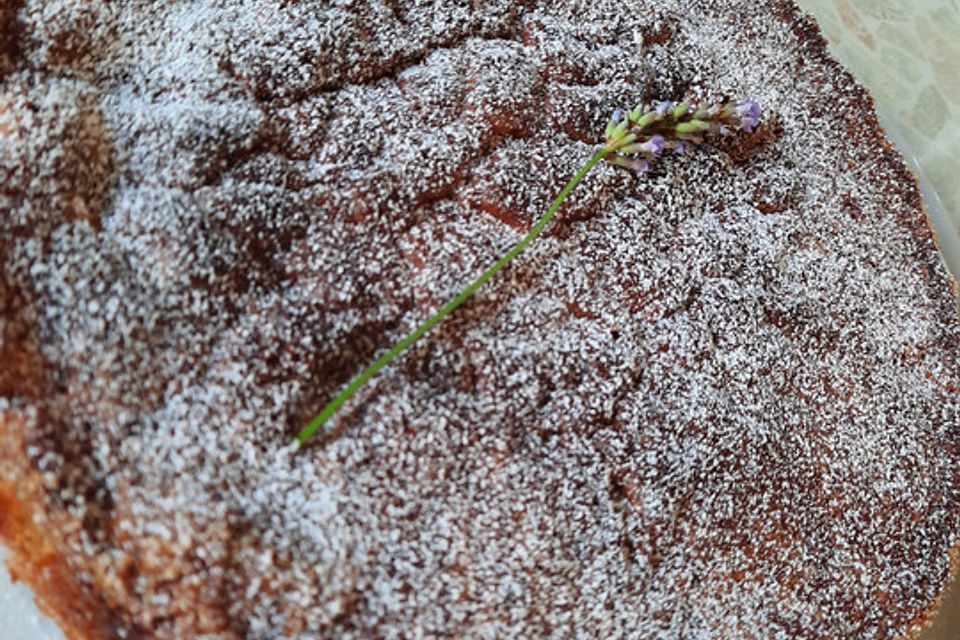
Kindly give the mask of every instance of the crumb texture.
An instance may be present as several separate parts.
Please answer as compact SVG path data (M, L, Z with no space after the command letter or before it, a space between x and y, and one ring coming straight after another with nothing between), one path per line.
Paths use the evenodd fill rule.
M869 96L829 57L814 24L786 1L762 0L749 13L735 0L459 0L210 0L114 3L67 0L0 2L0 473L22 522L32 521L70 586L71 599L45 598L86 639L618 638L644 640L895 639L917 631L946 581L960 516L960 340L954 298L909 172L879 132ZM752 139L722 139L656 162L643 181L606 165L596 168L530 250L364 388L302 452L290 452L292 436L364 365L411 330L514 244L593 151L612 109L656 99L710 102L756 99L767 117ZM0 516L7 541L15 522Z

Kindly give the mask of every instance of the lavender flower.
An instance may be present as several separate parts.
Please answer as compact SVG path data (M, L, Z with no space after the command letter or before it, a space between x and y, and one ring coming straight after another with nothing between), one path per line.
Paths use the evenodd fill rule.
M754 127L758 124L760 117L760 111L759 106L754 100L746 99L736 105L734 112L736 116L740 118L740 125L747 133L752 132Z
M751 131L759 123L760 113L758 105L750 99L709 108L694 108L688 103L658 102L646 107L639 105L629 113L617 108L605 131L606 142L569 181L547 210L517 244L456 296L399 342L369 365L328 403L296 436L294 447L299 448L364 384L394 358L453 311L514 258L545 228L569 194L594 166L603 160L633 171L640 177L646 173L652 160L666 148L680 154L689 142L700 142L703 135L710 133L728 133L732 130Z
M760 106L753 100L745 99L711 107L694 107L689 103L656 102L646 107L639 105L628 114L622 109L617 109L606 129L605 157L608 162L632 170L640 176L648 170L650 162L666 148L680 155L689 143L700 143L707 134L729 134L737 131L752 132L761 119Z
M637 177L642 177L648 170L650 161L646 158L643 158L632 161L630 168L636 173Z
M665 143L663 135L654 135L647 141L641 144L641 152L648 153L654 156L664 149Z
M651 105L650 109L661 117L665 116L674 109L675 105L668 101L657 101Z

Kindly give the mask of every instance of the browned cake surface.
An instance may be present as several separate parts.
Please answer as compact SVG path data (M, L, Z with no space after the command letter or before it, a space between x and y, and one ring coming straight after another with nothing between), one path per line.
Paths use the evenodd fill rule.
M11 547L14 568L74 638L343 639L379 638L894 639L917 631L947 579L960 516L960 370L955 302L908 170L879 134L869 97L827 56L815 26L788 2L719 0L551 2L488 0L102 2L29 0L0 5L0 537ZM606 165L595 170L531 249L358 395L304 451L292 453L291 437L344 383L514 244L593 150L612 108L654 99L713 101L755 98L767 118L756 134L660 160L642 181Z

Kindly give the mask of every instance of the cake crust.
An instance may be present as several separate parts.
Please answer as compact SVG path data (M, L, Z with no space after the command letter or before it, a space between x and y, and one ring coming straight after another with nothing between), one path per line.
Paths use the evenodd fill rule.
M960 516L960 338L952 283L939 260L914 179L880 131L868 94L828 55L815 24L788 2L764 1L749 20L737 2L532 2L325 3L236 0L142 7L61 0L0 9L0 25L17 24L0 39L0 322L0 537L11 552L10 566L72 639L138 638L599 637L606 638L912 638L930 615L950 571ZM413 327L516 241L592 151L611 108L656 99L714 102L744 96L758 100L768 118L752 138L728 139L658 163L642 182L606 166L577 189L544 239L369 386L302 452L287 447L295 432L365 363Z

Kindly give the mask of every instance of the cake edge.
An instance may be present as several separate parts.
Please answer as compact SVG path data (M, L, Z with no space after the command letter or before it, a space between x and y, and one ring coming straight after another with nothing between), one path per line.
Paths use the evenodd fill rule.
M53 531L39 527L37 521L49 518L51 514L44 511L45 493L39 471L28 468L24 437L24 421L14 410L0 411L0 542L8 552L5 563L13 582L21 582L33 589L34 599L41 612L55 622L68 640L112 640L106 631L111 627L109 609L104 601L85 590L58 549ZM79 520L58 509L55 515L61 522L60 530L82 526Z

